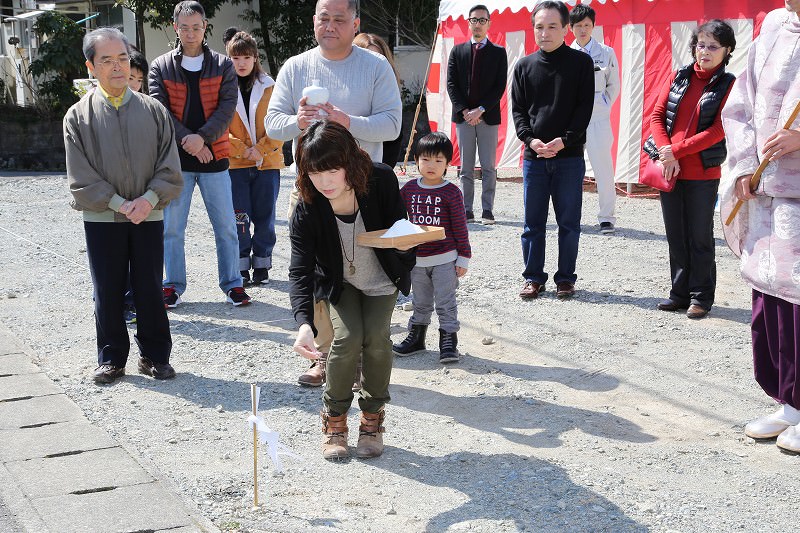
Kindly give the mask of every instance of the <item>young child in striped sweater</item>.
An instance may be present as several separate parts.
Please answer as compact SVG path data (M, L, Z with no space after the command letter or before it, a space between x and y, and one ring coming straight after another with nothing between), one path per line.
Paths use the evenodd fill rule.
M393 345L393 352L399 356L406 356L425 350L425 336L435 306L439 321L439 362L444 363L458 362L459 357L457 342L458 321L456 294L458 279L466 274L471 253L462 193L456 185L445 180L444 176L453 154L453 145L444 133L434 132L419 139L415 158L421 177L405 184L401 190L411 222L420 225L445 227L445 239L419 245L416 254L416 264L411 273L414 311L409 321L407 337L400 343Z

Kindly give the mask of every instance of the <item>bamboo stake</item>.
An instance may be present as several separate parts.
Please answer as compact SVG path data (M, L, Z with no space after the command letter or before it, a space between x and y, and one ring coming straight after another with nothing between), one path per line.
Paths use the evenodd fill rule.
M255 422L253 425L253 467L254 489L254 507L259 507L258 496L258 485L257 474L258 470L257 451L257 428ZM251 384L251 393L252 413L254 417L257 416L257 400L256 383Z
M755 191L760 183L761 175L771 161L768 159L763 159L750 179L750 190ZM798 102L786 123L783 129L789 130L800 112L800 100ZM738 212L744 203L744 200L739 199L725 222L726 226L730 225L733 221Z
M434 33L434 37L432 47L419 96L414 118L412 124L407 147L405 153L403 164L401 167L403 173L407 172L407 164L411 148L413 144L414 137L417 132L416 129L416 125L420 114L422 99L426 90L432 59L435 49L439 30L441 22L437 20L437 25Z

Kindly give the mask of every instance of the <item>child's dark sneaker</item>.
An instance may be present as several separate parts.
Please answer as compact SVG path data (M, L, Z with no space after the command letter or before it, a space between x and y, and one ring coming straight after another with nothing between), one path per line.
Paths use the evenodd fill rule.
M263 284L269 284L269 270L265 268L257 268L253 270L253 278L252 282L254 285Z
M130 304L126 304L123 312L123 316L125 321L127 325L135 324L137 320L136 311L135 306Z

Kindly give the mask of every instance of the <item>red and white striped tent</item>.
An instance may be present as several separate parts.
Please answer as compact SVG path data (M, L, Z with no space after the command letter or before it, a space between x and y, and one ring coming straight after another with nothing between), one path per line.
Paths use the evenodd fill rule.
M593 0L570 0L566 2L571 7L578 3L591 5L597 13L596 39L614 48L619 61L622 79L621 95L613 107L611 118L616 140L614 146L617 182L637 182L643 159L640 148L649 131L649 116L660 89L673 71L691 61L688 45L693 30L699 23L714 18L727 19L736 31L737 46L728 69L738 75L745 67L747 51L767 12L784 5L782 0ZM481 2L477 0L441 0L439 12L440 28L433 52L427 88L427 110L432 131L443 131L455 140L455 129L451 121L451 104L446 91L446 74L448 57L454 45L468 40L470 36L466 19L469 10L474 4L483 3L491 9L492 24L488 39L506 48L508 56L508 89L501 102L503 121L500 128L497 158L498 168L521 167L521 144L516 137L511 114L510 97L511 74L518 60L536 50L531 21L531 10L540 0L506 0ZM566 41L571 42L574 37L569 33ZM591 169L587 167L587 174L592 175Z

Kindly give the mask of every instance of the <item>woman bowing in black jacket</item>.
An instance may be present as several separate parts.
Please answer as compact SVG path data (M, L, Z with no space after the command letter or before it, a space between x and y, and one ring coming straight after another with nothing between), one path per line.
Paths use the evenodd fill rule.
M410 271L416 261L413 251L361 247L355 240L359 233L389 228L398 220L408 218L395 173L385 165L372 162L347 129L337 123L324 120L309 126L300 137L296 153L297 183L300 199L291 223L290 297L294 315L299 327L294 349L300 355L312 360L320 355L314 347L313 307L315 299L328 301L335 335L327 361L327 378L323 395L323 456L327 459L337 459L349 456L347 444L347 412L353 399L352 384L359 358L363 354L363 380L359 400L361 418L356 455L363 458L379 456L383 451L382 435L385 403L389 401L388 389L392 365L392 354L389 328L398 290L407 295L410 289Z

